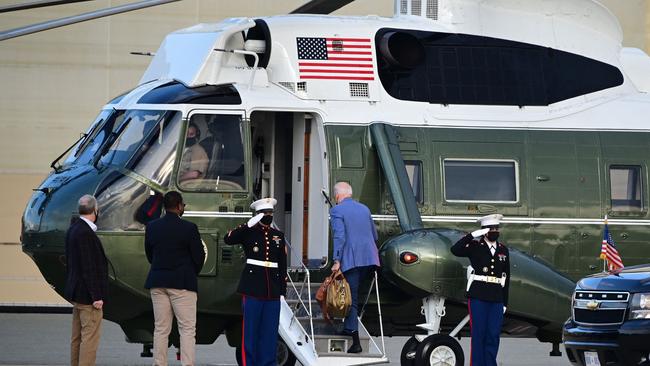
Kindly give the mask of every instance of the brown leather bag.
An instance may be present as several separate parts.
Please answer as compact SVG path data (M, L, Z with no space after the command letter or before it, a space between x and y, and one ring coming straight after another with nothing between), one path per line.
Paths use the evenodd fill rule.
M333 318L344 318L347 314L351 305L351 294L349 285L342 272L338 271L334 272L323 281L316 294L316 299L320 305L324 319L330 323Z
M321 285L317 291L315 296L321 308L321 311L325 320L331 322L331 319L329 318L327 306L327 294L328 288L334 277L336 273L333 272L330 276L326 277Z

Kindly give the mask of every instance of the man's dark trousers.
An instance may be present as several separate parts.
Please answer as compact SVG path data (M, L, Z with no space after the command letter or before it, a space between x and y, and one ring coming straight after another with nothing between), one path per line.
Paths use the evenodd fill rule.
M468 304L470 315L471 339L471 347L470 366L497 366L496 359L498 351L500 338L500 334L503 320L503 303L499 302L491 302L470 298Z
M273 366L277 365L276 357L277 353L278 331L279 323L280 303L280 299L271 299L267 300L254 298L249 296L242 296L243 323L244 323L243 329L242 360L243 366ZM256 349L254 345L258 345Z
M350 287L351 295L351 306L349 312L344 321L344 330L351 332L358 331L358 292L360 284L369 274L373 266L365 266L363 267L355 267L343 273Z

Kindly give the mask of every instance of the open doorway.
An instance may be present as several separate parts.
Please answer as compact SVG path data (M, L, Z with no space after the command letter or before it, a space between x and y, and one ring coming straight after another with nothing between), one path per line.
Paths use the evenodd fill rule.
M307 113L256 111L251 114L252 161L253 191L256 198L273 197L279 201L276 207L275 223L285 234L291 245L290 266L297 267L302 262L309 268L317 268L326 264L328 253L328 204L322 192L329 192L328 182L329 178L324 130L319 116Z

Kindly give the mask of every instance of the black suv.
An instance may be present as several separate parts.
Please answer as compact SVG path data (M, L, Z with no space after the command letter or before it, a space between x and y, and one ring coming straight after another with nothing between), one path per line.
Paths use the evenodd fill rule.
M629 365L650 365L650 264L625 268L612 272L605 272L588 276L578 282L573 296L572 315L563 326L563 339L568 357L573 365L590 366Z

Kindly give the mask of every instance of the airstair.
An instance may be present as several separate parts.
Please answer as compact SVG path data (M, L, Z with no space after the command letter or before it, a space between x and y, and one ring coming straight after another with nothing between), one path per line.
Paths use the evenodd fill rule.
M312 284L309 271L303 264L302 267L290 269L286 298L281 299L279 334L300 363L305 366L328 365L346 366L351 365L365 365L385 363L389 362L385 350L381 310L379 298L378 278L376 271L364 302L359 301L359 309L368 302L369 296L376 296L380 330L380 347L362 323L363 313L359 315L359 335L363 352L356 354L350 354L346 352L352 343L351 337L339 334L343 326L342 319L334 319L331 324L323 318L319 304L315 299L315 293L320 284ZM361 287L359 296L366 294Z

